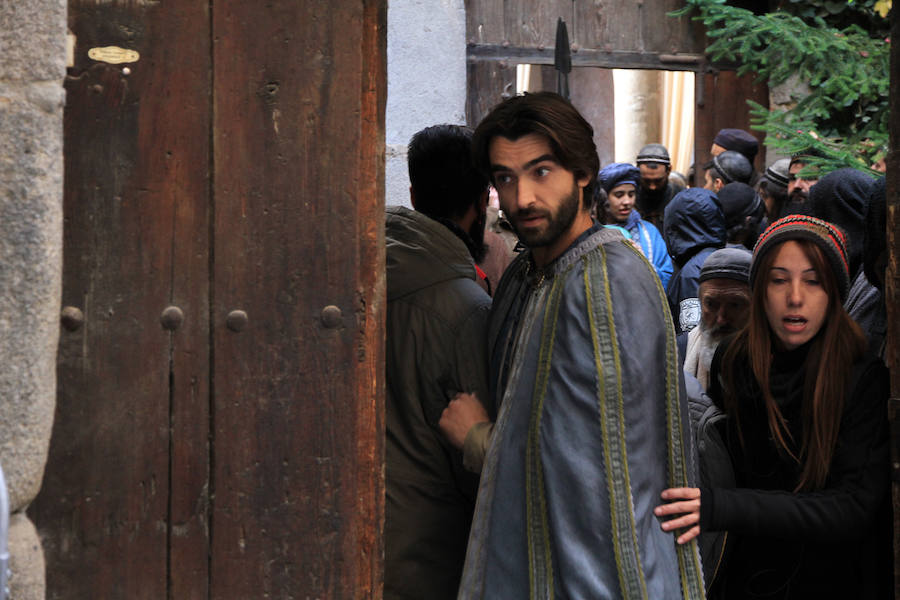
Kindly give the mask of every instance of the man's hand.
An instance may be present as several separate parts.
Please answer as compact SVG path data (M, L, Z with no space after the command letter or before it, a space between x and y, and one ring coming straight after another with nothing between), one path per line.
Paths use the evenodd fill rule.
M442 432L451 444L457 448L462 449L467 435L472 426L482 422L490 422L486 411L476 395L467 393L458 393L443 411L438 424Z

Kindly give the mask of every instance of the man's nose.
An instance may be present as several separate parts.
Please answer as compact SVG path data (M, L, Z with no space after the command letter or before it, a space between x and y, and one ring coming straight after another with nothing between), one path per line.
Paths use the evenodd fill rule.
M725 307L720 307L716 315L716 321L717 325L724 325L728 323L727 312Z
M527 209L529 207L535 202L535 195L533 185L524 178L520 178L517 183L516 190L516 203L519 210Z

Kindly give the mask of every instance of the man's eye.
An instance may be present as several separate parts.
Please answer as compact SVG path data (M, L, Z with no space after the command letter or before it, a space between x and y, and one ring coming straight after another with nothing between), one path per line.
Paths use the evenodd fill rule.
M534 172L535 172L535 175L539 177L543 177L550 173L550 169L546 167L537 167Z
M495 181L498 186L506 185L510 183L513 178L509 175L504 174L495 175Z

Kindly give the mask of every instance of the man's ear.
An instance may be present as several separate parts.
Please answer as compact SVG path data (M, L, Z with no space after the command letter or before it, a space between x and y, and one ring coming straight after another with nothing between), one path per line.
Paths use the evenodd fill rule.
M590 182L591 180L591 177L587 175L582 176L577 179L576 180L577 186L583 190Z
M414 192L412 186L409 187L410 197L410 201L413 208L414 209L416 209L416 201Z

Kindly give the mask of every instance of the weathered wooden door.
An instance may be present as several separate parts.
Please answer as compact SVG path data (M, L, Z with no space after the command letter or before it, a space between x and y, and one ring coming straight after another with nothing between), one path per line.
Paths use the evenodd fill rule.
M617 0L581 2L566 0L488 0L467 2L468 73L467 120L474 127L494 105L515 92L516 64L548 65L544 69L553 69L557 18L562 18L567 24L572 52L571 100L593 126L602 164L613 161L612 147L614 134L613 87L607 69L643 69L696 72L695 161L699 166L708 161L713 138L719 129L726 127L749 129L749 111L745 99L752 99L764 106L769 104L766 84L755 84L751 75L738 78L728 66L708 64L703 54L707 42L702 26L686 17L675 19L668 16L669 12L684 7L682 0ZM764 167L764 156L759 153L756 168ZM554 89L553 85L545 85L543 89Z
M66 82L63 328L60 339L57 412L43 489L30 510L46 548L48 598L205 598L374 597L380 595L382 480L383 133L386 1L237 2L227 1L134 2L69 0L69 27L75 38L74 63Z

